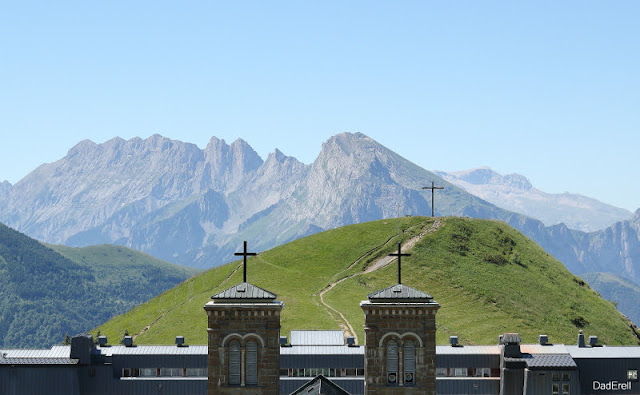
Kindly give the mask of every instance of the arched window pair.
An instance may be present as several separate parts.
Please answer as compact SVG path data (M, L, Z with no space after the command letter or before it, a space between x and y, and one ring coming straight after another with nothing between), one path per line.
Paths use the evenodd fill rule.
M258 346L256 341L250 340L246 342L243 354L240 341L236 340L232 340L229 344L229 385L242 385L253 386L258 385ZM242 367L244 364L244 384L242 380L243 371Z
M412 340L405 341L399 344L396 340L389 340L386 344L386 354L387 384L390 385L413 385L415 384L416 358L416 353L415 342Z

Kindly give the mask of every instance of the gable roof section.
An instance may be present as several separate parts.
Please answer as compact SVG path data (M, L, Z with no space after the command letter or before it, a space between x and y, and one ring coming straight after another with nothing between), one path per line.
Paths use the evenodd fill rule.
M227 302L234 301L238 302L261 301L275 301L276 295L261 288L247 282L243 282L210 297L215 301L223 301Z
M293 395L300 394L311 395L349 395L349 393L344 390L336 384L332 382L328 379L322 375L318 375L312 380L301 387L295 391L290 394Z
M369 294L368 298L370 302L394 302L392 303L402 302L417 303L434 302L432 296L428 294L403 284L397 284Z

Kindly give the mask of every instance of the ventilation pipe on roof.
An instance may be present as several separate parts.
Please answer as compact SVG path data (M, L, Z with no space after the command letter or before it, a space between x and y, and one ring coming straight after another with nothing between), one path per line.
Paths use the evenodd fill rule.
M585 340L584 335L582 330L580 330L578 336L577 343L578 347L586 347L585 342Z

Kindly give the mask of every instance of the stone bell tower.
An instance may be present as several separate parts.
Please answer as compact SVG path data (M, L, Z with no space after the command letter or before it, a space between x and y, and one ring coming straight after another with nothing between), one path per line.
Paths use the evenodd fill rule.
M276 295L252 284L246 282L246 256L251 254L247 253L245 241L245 251L236 255L244 255L245 271L244 281L213 296L211 301L204 306L208 319L208 394L252 394L275 395L279 394L279 379L280 349L279 345L280 329L280 314L284 304L276 300Z
M399 244L397 254L390 254L398 257L398 284L369 294L368 299L360 303L365 315L365 394L423 394L436 395L435 367L436 356L435 352L436 313L440 305L429 295L401 283L401 257L409 255L401 253Z

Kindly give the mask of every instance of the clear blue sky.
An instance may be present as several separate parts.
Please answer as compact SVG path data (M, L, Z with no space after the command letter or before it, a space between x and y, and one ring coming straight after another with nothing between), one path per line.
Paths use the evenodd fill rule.
M83 138L103 142L113 137L147 137L155 133L204 146L213 135L231 142L241 136L264 158L276 148L309 164L315 159L323 141L340 132L362 132L425 168L451 171L487 165L502 173L522 173L543 191L581 193L630 210L640 208L638 169L640 106L640 1L545 1L529 2L457 1L425 1L236 1L103 1L3 1L0 8L0 179L15 183L42 163L56 161Z

